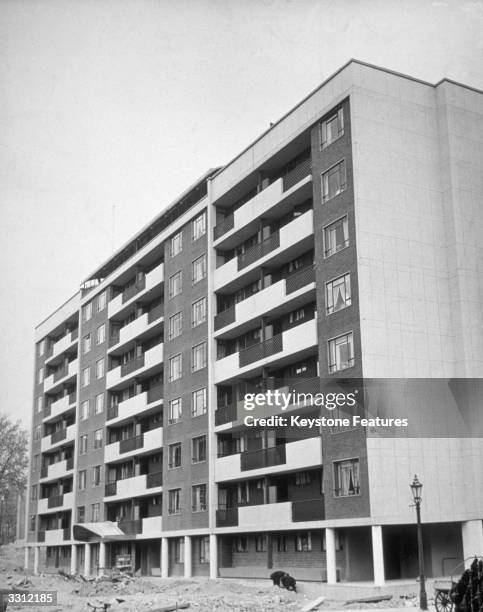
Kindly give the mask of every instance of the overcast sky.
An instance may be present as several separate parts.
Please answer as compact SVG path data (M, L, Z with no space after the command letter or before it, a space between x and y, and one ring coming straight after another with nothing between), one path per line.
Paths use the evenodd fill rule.
M32 401L34 326L76 291L80 281L208 168L225 163L351 57L434 82L446 77L483 89L483 1L455 0L2 0L0 4L0 210L2 298L0 302L0 366L2 389L0 410L24 421L29 426Z

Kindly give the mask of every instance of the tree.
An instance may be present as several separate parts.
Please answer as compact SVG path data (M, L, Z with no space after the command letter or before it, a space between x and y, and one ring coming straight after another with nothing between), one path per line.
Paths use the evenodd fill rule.
M0 414L0 544L10 539L15 531L17 503L18 494L26 487L28 459L27 453L28 443L27 432L21 428L21 421L13 422L6 414Z

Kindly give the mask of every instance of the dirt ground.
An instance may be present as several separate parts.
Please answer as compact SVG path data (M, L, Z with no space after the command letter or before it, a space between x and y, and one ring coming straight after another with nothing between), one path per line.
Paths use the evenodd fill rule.
M71 580L58 574L28 576L28 590L48 590L57 592L57 606L38 607L39 612L86 612L90 610L87 604L98 605L109 602L109 612L149 612L165 606L188 603L189 609L195 612L240 612L299 611L308 603L324 593L324 584L298 582L298 593L289 592L274 586L269 580L244 580L226 579L210 580L206 578L181 579L139 578L114 583L109 580L94 580L87 583L79 577ZM23 552L13 546L0 547L0 588L9 588L20 583L25 577L22 567ZM353 608L364 609L383 609L398 607L410 608L415 605L413 600L394 598L389 602L373 604L344 605L344 600L326 600L318 610L336 610ZM8 610L33 611L33 606L9 605Z

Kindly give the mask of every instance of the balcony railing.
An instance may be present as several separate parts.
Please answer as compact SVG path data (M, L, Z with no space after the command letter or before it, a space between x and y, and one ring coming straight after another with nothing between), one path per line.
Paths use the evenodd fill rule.
M78 337L79 333L79 329L77 326L75 329L71 331L71 337L72 341L76 340Z
M152 488L162 486L163 482L163 475L162 471L154 473L148 474L147 473L146 487L148 488Z
M232 403L223 406L219 406L215 413L215 425L220 425L237 420L237 403Z
M108 344L110 348L120 342L120 329L122 328L116 327L111 330L111 331Z
M118 404L114 404L109 407L107 411L107 420L111 420L118 417Z
M244 349L239 352L239 367L243 367L249 364L282 351L283 349L283 345L282 334L278 334L273 337Z
M119 528L127 535L136 535L142 533L142 519L137 520L131 520L123 521L119 522Z
M67 428L63 428L51 434L51 444L54 444L63 440L66 439L67 435Z
M42 467L40 471L40 478L46 478L48 475L48 466L44 466L46 467Z
M164 316L164 305L165 304L161 303L150 310L148 314L148 324L149 324L158 319Z
M69 527L63 529L63 540L66 541L70 540L71 538L71 528Z
M124 453L129 452L133 450L139 449L143 447L143 434L127 439L119 441L119 452Z
M139 281L125 289L122 294L122 302L123 304L128 301L134 296L139 293L144 289L146 285L146 280L144 275L141 281Z
M324 498L322 497L317 499L301 500L292 502L292 522L298 522L320 520L325 520L325 511Z
M110 482L105 485L105 496L111 496L116 495L117 491L117 483L115 480L114 482Z
M235 322L235 307L234 305L216 315L214 319L214 327L215 331L216 331L231 323Z
M164 388L162 384L157 384L159 385L155 385L149 389L148 388L147 395L147 402L150 403L156 401L162 400L164 396Z
M57 370L54 374L53 381L56 382L66 376L68 372L68 368L69 367L65 366L60 369Z
M214 240L217 240L221 236L230 230L234 228L234 215L235 214L231 213L226 216L224 220L223 220L214 227Z
M71 457L66 460L66 471L67 469L69 471L73 469L74 465L74 459L75 458Z
M126 363L121 365L121 376L125 376L140 368L144 366L145 361L145 357L144 352L143 354L131 360Z
M216 527L225 527L238 526L239 519L238 518L238 507L229 507L231 508L219 509L216 512Z
M37 536L37 541L40 542L45 542L45 530L41 530L43 531L38 531Z
M57 495L55 496L48 497L48 508L55 508L63 505L63 495Z
M76 393L75 391L71 393L69 395L69 405L76 402Z
M44 405L43 413L43 417L46 418L50 416L51 414L51 403Z
M283 183L283 191L286 191L290 188L295 185L307 176L311 174L311 160L309 156L308 158L299 164L285 175L282 177Z
M261 242L250 247L245 253L238 255L237 268L239 271L246 267L280 246L280 232L277 230L267 238Z
M240 466L242 471L250 470L279 465L286 463L286 451L285 444L281 444L276 446L252 451L246 451L241 454L241 461Z
M289 294L303 287L310 283L315 282L315 270L313 266L309 266L286 278L286 294Z

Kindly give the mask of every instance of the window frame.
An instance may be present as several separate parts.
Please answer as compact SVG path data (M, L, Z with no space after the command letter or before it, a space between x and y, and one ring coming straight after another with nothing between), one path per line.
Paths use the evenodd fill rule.
M338 161L325 170L321 174L321 185L322 205L333 199L342 193L347 190L347 165L346 158L344 157ZM338 191L332 195L330 195L329 191L329 176L338 167L343 168L343 173L341 173L340 187ZM325 195L325 187L327 181L327 195ZM342 175L345 178L342 181Z
M183 357L182 353L178 353L171 356L169 360L168 382L173 382L182 378L183 372ZM178 370L179 374L178 376L174 377L172 373L172 364L177 362L179 357L179 366Z
M323 246L323 254L325 260L350 246L349 225L348 223L349 219L349 214L347 213L336 219L322 228ZM334 250L329 251L327 247L326 231L332 226L340 222L341 220L342 222L343 233L344 231L344 221L345 221L347 233L347 238L344 242L343 246L337 249L337 244Z
M196 418L203 415L207 413L207 405L208 401L207 396L207 387L201 387L198 389L196 389L191 392L191 417ZM202 410L200 413L197 409L195 412L195 398L199 392L203 392L203 401Z
M194 242L206 234L207 228L206 229L207 222L206 215L206 211L204 211L198 215L191 222L191 241ZM201 228L200 232L201 233L197 234L198 230L197 229L199 225Z
M361 497L361 464L360 457L349 457L347 458L334 460L332 461L333 469L333 497L338 499L343 498ZM340 484L339 480L338 469L342 464L347 463L357 463L358 467L358 481L359 481L357 486L358 492L351 494L350 493L344 494L337 494L337 492L343 488L336 485Z
M177 296L182 294L183 290L183 270L180 269L171 275L168 280L168 298L169 300L173 299ZM175 294L173 284L174 286L174 281L175 277L179 278L179 289Z
M338 109L331 113L329 117L319 123L319 137L320 149L323 150L338 140L344 135L345 131L345 126L344 107L342 106L338 108ZM333 138L329 140L327 138L327 126L335 119L337 122L337 135ZM325 127L325 142L324 139L324 125Z
M325 282L325 312L326 316L339 312L346 309L352 305L352 298L351 275L350 271L340 275ZM329 310L329 285L334 285L338 280L343 280L345 296L344 299L344 304L341 308L335 309L334 303L333 286L332 289L332 308L333 309ZM348 287L348 292L349 296L347 298L347 285ZM346 278L348 278L348 284L346 279Z
M328 373L331 374L349 369L355 366L355 351L354 334L352 329L348 331L333 337L327 339L327 357ZM352 356L349 361L353 362L346 367L334 369L334 367L337 363L332 364L331 359L331 343L334 342L343 337L352 337Z
M183 233L181 229L180 231L170 237L170 257L172 258L179 254L183 251ZM173 245L179 243L179 249L174 252Z

